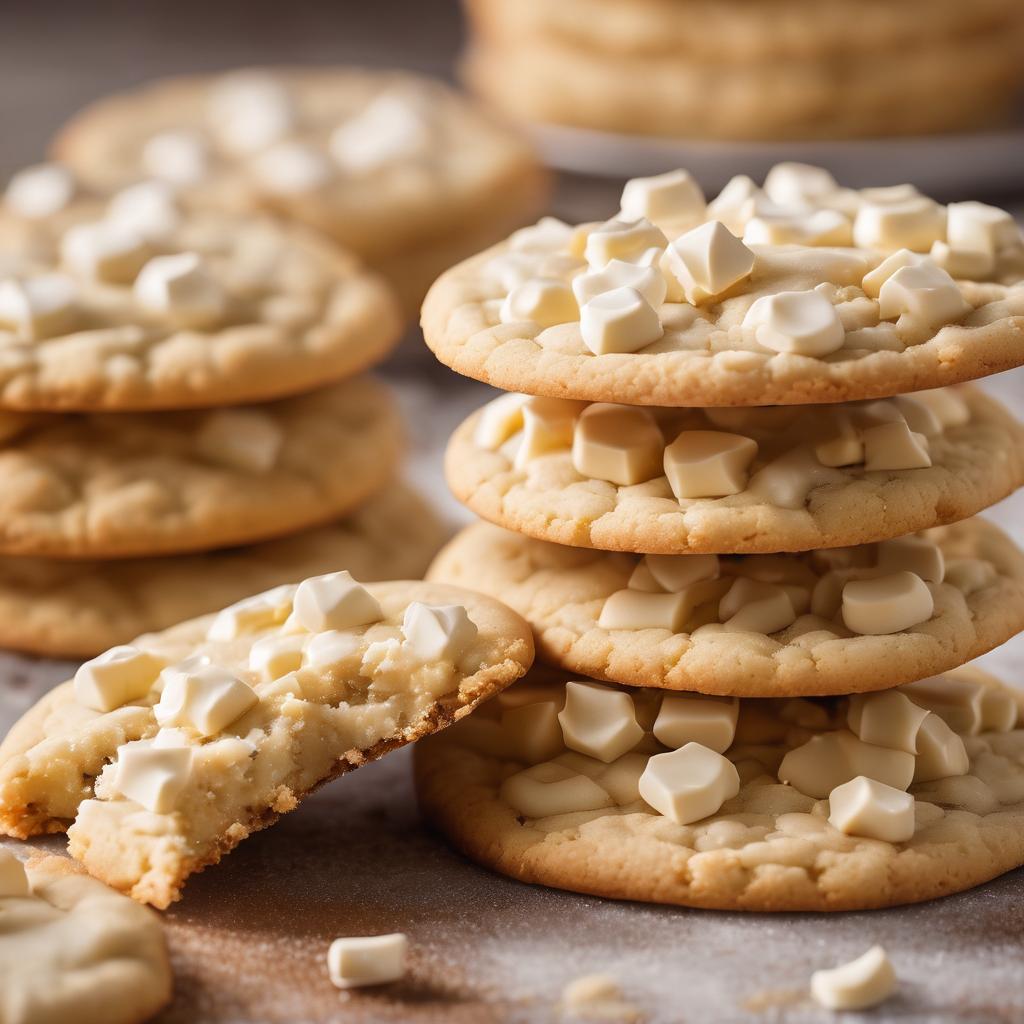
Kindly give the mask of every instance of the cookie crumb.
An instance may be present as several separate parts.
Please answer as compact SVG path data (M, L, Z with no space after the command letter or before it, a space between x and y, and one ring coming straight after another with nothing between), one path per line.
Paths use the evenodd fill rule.
M639 1009L624 999L622 992L616 980L608 975L594 974L576 978L565 986L562 993L561 1006L565 1015L572 1018L596 1021L639 1022L643 1019Z

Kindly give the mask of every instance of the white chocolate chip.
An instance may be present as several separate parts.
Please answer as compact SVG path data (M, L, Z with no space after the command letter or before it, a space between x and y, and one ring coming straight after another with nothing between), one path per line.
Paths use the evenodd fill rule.
M779 766L778 777L809 797L822 800L835 788L860 775L874 779L901 790L906 790L913 779L916 759L913 754L865 743L848 730L838 730L817 735L787 753Z
M996 268L996 259L993 253L968 249L957 249L942 241L935 241L929 251L929 259L955 279L980 280L990 277Z
M292 101L285 87L271 75L258 72L241 72L225 76L211 88L208 105L211 126L223 147L233 154L240 155L255 153L279 141L293 129L296 120Z
M476 626L469 617L466 608L460 605L450 605L436 606L414 601L409 604L405 610L402 628L405 647L421 660L429 662L443 660L457 662L476 639L478 631Z
M271 192L282 195L295 195L317 191L333 178L333 170L329 161L319 148L296 141L278 143L259 155L252 164L253 173L261 184Z
M916 737L917 752L913 781L919 783L955 776L965 775L969 771L970 761L963 741L938 714L929 712L921 724Z
M407 937L402 932L364 937L348 937L335 939L330 945L327 956L328 972L332 984L342 989L391 983L404 977L408 943Z
M272 681L298 669L302 665L304 646L309 638L301 633L291 635L268 635L257 640L251 647L248 662L248 668L264 681Z
M920 399L916 394L895 396L894 401L899 412L912 432L921 434L929 438L934 437L942 433L944 429L943 424L931 402Z
M664 471L673 493L677 499L720 497L742 492L747 487L749 467L759 450L756 441L740 435L715 431L683 431L664 450Z
M147 141L141 152L141 163L147 175L180 186L196 185L204 179L209 171L210 157L206 142L198 132L182 130L164 132L154 136Z
M622 193L620 205L622 220L635 221L645 218L657 225L666 224L693 223L703 218L706 208L705 197L699 185L686 170L675 170L657 176L633 179L627 182Z
M945 236L945 209L925 196L914 196L901 201L891 202L863 202L857 212L853 229L854 242L858 248L888 251L906 248L916 252L927 252L934 241L941 239Z
M157 722L164 728L182 727L195 730L202 737L212 736L221 732L254 707L260 701L253 688L222 667L210 664L197 665L188 662L165 669L162 674L163 688L160 699L153 709Z
M658 715L653 726L653 733L660 742L669 747L678 748L690 742L694 742L721 754L731 746L734 740L739 709L738 698L723 698L689 694L667 694L662 700Z
M929 257L912 252L904 247L886 256L872 271L863 276L862 286L867 296L878 299L882 287L897 271L909 266L918 266L929 261Z
M572 453L574 469L583 476L608 481L621 486L631 486L661 475L664 443L660 430L650 412L641 408L601 403L587 406L575 423Z
M983 688L974 682L949 676L936 676L903 685L900 689L915 703L927 709L945 721L948 726L958 734L972 736L981 732L983 718L982 708Z
M952 249L985 253L993 257L1006 250L1020 247L1022 240L1020 230L1012 216L1002 209L975 201L950 204L947 208L946 240Z
M881 204L897 204L918 198L922 195L915 186L909 183L897 185L865 188L860 190L859 194L862 202Z
M635 288L621 287L604 293L585 303L580 310L580 333L585 346L595 355L635 352L660 339L664 332L657 311Z
M955 387L942 388L918 391L903 397L928 406L939 421L944 429L965 425L971 418L970 408Z
M76 183L70 171L60 164L48 163L29 166L15 173L9 181L4 194L4 203L7 209L19 216L31 219L39 219L52 216L67 207L76 193Z
M928 450L928 442L924 435L912 432L905 421L899 420L877 425L860 432L864 448L865 470L870 471L891 471L930 467L932 463Z
M329 139L329 150L334 160L349 173L366 175L392 164L420 157L430 149L432 132L423 111L409 98L398 93L386 93L377 97L360 113L337 127Z
M839 187L834 177L824 168L797 162L781 162L770 169L764 181L763 188L770 200L781 205L816 205L837 191Z
M845 332L836 308L826 297L817 291L784 292L763 296L755 301L748 310L742 323L743 330L751 332L758 344L775 352L821 357L841 348L845 341Z
M0 327L11 331L27 341L35 341L61 334L73 329L77 307L77 286L71 278L63 274L51 273L21 279L11 278L0 281Z
M535 765L506 779L502 784L499 793L501 799L519 813L528 818L542 818L560 814L585 812L613 806L614 801L607 791L595 781L562 764L550 761Z
M533 459L551 452L568 449L572 447L576 420L586 405L581 402L552 398L530 398L521 408L523 423L522 439L515 457L515 469L522 470Z
M851 695L848 715L848 724L851 729L863 742L917 754L917 735L922 723L929 713L896 689L873 693Z
M881 285L879 296L879 315L883 320L896 319L905 315L916 323L932 328L960 320L968 311L969 307L952 277L930 261L900 268Z
M740 780L735 766L720 754L696 742L691 742L676 750L651 757L639 782L639 793L651 807L678 824L688 824L708 817L718 811L726 801L738 795Z
M671 593L647 592L630 588L612 593L605 601L598 622L600 628L612 630L666 629L674 633L679 633L698 607L706 603L719 600L729 585L729 581L716 579L691 583Z
M384 616L378 601L345 570L306 579L298 585L294 595L292 617L297 625L310 632L351 629L381 621Z
M640 1021L640 1016L636 1008L625 1002L620 987L613 978L603 975L589 975L575 979L563 988L560 1002L563 1010L574 1018L578 1018L611 1022L618 1021L627 1024L632 1021Z
M165 317L175 324L193 328L210 328L221 320L226 308L226 295L204 260L197 252L184 252L176 254L153 257L143 266L134 284L134 295L137 305L147 312Z
M558 715L565 745L569 748L606 763L610 763L633 748L643 738L643 728L637 723L632 696L625 692L594 684L569 681L565 688L565 705Z
M923 538L909 536L881 542L877 545L877 567L884 572L891 572L905 570L912 572L927 582L942 583L945 573L945 566L943 552L937 545Z
M227 409L216 411L205 416L194 442L197 453L219 465L248 473L265 473L270 471L277 461L285 439L281 429L269 415L254 409Z
M829 795L829 823L842 832L892 843L908 842L913 836L915 829L914 798L908 793L864 776L857 777L833 789Z
M474 433L474 442L478 447L493 451L497 450L511 437L523 429L523 407L531 400L530 396L516 393L507 393L483 406Z
M653 248L663 250L668 243L666 236L647 219L642 218L634 221L612 219L600 225L588 234L584 249L584 257L591 269L601 270L613 259L634 261Z
M80 666L74 677L74 690L76 702L80 705L101 712L107 712L146 697L166 663L162 658L133 646L122 645L114 647Z
M675 280L687 301L694 304L717 298L730 288L750 275L755 261L755 254L719 221L709 221L674 240L666 249L663 265Z
M311 636L304 650L304 664L318 670L330 669L353 660L361 661L363 643L359 636L335 630L328 630Z
M506 297L502 304L499 315L502 323L534 322L543 328L576 321L579 317L579 311L573 289L561 280L540 278L527 281L514 288Z
M193 750L190 746L174 744L165 746L154 741L143 740L130 742L117 747L113 787L118 793L156 814L170 814L188 783L192 771Z
M536 224L517 230L509 237L509 247L513 252L536 253L555 253L564 251L569 247L575 231L573 227L555 217L547 216L541 218Z
M861 635L887 635L909 629L930 619L934 611L934 603L930 590L921 578L907 570L869 579L850 581L844 585L841 610L843 621L850 630Z
M811 980L811 993L819 1004L833 1010L852 1010L867 1009L877 1005L890 997L896 988L896 976L891 964L881 946L876 945L856 960L829 970L820 970L813 973Z
M296 589L295 585L283 585L244 599L220 611L214 619L207 633L208 640L220 642L230 641L246 633L254 632L284 623L292 609L292 602Z
M829 439L814 445L815 458L823 465L829 467L840 467L854 465L864 461L864 446L859 433L854 427L849 417L840 412L830 417L833 432Z
M982 714L981 731L986 732L992 731L999 732L1008 732L1015 728L1018 720L1019 707L1014 695L1001 687L983 687L981 704Z
M992 563L980 559L969 558L965 559L951 559L946 563L944 581L962 591L966 597L994 584L997 578L997 572Z
M657 267L613 259L603 269L578 275L572 279L572 290L580 307L598 296L623 287L632 288L639 292L650 305L656 309L665 301L667 289L665 277Z
M31 895L31 886L23 863L8 849L0 848L0 898L12 898L27 897Z
M759 194L759 189L753 180L745 175L735 175L726 185L714 200L709 203L707 210L707 220L716 220L724 224L733 234L742 234L747 218L748 203Z
M130 284L151 255L151 246L141 232L117 222L105 221L75 225L66 232L60 242L61 257L64 264L77 275L87 279L118 284Z
M139 183L124 189L113 196L106 206L106 220L119 223L151 240L160 241L167 237L179 226L181 217L173 190L166 182L154 180Z
M507 708L502 712L501 727L517 759L532 764L550 760L564 751L564 743L561 725L558 716L560 709L559 704L552 699Z
M746 224L743 235L743 244L748 245L848 246L852 244L852 228L850 220L839 211L820 209L813 211L771 215L767 214L751 218Z
M714 554L674 555L663 555L649 554L642 560L653 578L661 589L670 592L680 591L691 584L702 581L717 579L721 571L718 556Z
M746 631L770 634L786 628L796 620L797 614L787 590L778 585L743 577L735 580L719 604L719 617L727 631Z

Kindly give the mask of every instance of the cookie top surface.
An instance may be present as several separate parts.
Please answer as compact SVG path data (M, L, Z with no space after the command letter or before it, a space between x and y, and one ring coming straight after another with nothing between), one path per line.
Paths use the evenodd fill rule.
M401 420L386 388L364 376L300 397L252 407L139 414L87 414L68 416L4 414L0 419L5 437L0 447L0 553L65 558L130 557L209 549L266 539L326 522L357 506L391 477L402 449Z
M277 211L321 229L375 264L382 255L444 235L512 192L522 196L526 212L535 210L546 188L546 176L533 152L520 138L442 83L408 73L345 69L267 68L159 81L98 102L79 115L61 133L54 150L87 184L109 191L150 176L165 176L196 204Z
M541 540L599 549L674 554L693 552L751 553L857 544L893 537L969 516L1000 500L1024 481L1024 433L1004 407L974 388L962 387L866 403L748 409L650 409L509 395L495 400L467 419L453 434L446 457L446 477L455 495L477 514L501 526Z
M18 897L0 893L3 927L0 939L0 1012L5 1020L22 1022L74 1020L87 1024L138 1024L149 1019L172 998L172 977L162 927L156 915L88 876L78 865L64 857L35 854L23 865L31 891ZM8 848L0 847L0 857L12 855Z
M861 739L871 711L862 703L859 736L851 722L852 701L752 700L720 702L664 697L652 691L588 691L630 719L637 741L634 750L603 759L579 752L579 735L542 729L566 703L565 680L535 682L533 674L466 721L416 749L417 789L425 813L460 849L483 864L525 881L609 897L728 910L780 911L868 909L920 901L967 889L1024 863L1024 783L1019 696L976 670L964 669L928 682L927 692L889 692L913 729L926 733L918 754ZM836 791L847 782L869 796L860 821L842 818ZM700 744L707 775L673 779L672 760L692 760L699 732L715 749ZM886 838L874 813L880 793L900 820L900 838ZM850 764L837 763L838 750L850 754ZM705 728L713 719L718 726L719 737ZM944 706L944 690L956 696Z
M412 489L392 483L339 521L259 544L194 555L109 561L65 560L7 557L0 560L0 644L6 648L48 657L89 658L146 632L152 632L210 612L253 593L346 565L357 578L369 581L420 577L446 536L434 511Z
M400 335L398 306L386 284L332 244L302 230L259 217L241 217L217 211L186 211L164 184L149 182L105 201L57 191L65 171L57 165L42 165L12 179L0 219L0 408L46 411L145 410L217 405L284 397L352 375L383 358Z
M506 390L568 399L677 407L823 403L882 397L962 382L1024 363L1024 243L1011 215L981 203L962 203L943 208L909 186L858 191L841 188L821 169L784 164L772 169L762 191L748 178L736 178L709 205L692 177L681 171L627 183L616 219L574 228L550 218L450 270L435 283L424 304L422 320L426 342L447 366Z
M1006 641L1024 627L1024 557L1004 534L981 519L924 532L924 542L908 539L794 555L709 556L640 556L590 551L531 540L484 523L468 527L444 548L428 572L428 579L472 587L499 597L522 614L535 629L539 657L550 664L612 682L723 695L765 697L851 693L894 686L956 667Z

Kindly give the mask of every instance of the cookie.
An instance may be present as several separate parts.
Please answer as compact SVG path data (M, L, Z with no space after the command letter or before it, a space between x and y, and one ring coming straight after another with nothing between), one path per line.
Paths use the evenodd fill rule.
M860 191L842 189L821 169L783 163L770 172L763 191L747 178L738 177L709 205L694 180L682 171L627 183L618 219L574 228L550 218L450 270L434 284L424 304L422 323L426 341L440 360L459 372L506 390L576 400L675 407L833 403L882 397L959 383L1019 365L1024 357L1024 242L1010 214L975 202L940 206L908 186Z
M86 663L74 680L51 692L15 726L0 749L0 823L7 833L19 836L70 826L69 851L95 876L141 901L164 907L178 897L187 876L218 860L252 832L270 824L315 788L355 767L450 724L523 674L534 657L529 626L499 602L457 588L414 582L377 583L363 588L342 571L249 599L218 614L141 638L124 658Z
M111 191L152 175L172 176L187 200L201 206L266 209L323 231L390 276L414 309L432 279L453 262L494 241L540 212L548 192L548 176L529 147L516 135L441 83L407 73L344 69L277 68L163 80L96 103L74 118L55 141L54 152L91 186ZM193 154L182 169L159 159L161 146L180 156ZM408 259L422 262L409 276L404 265ZM452 248L461 235L466 244Z
M749 409L646 409L510 396L497 399L462 423L447 448L446 477L455 496L480 516L508 529L550 542L609 550L658 553L790 551L870 542L965 518L991 505L1024 483L1024 431L1003 407L974 388L964 387L860 404ZM706 440L705 431L713 432L722 469L733 451L725 444L757 443L745 465L708 481L707 463L685 458L685 446Z
M391 484L338 522L261 544L188 556L98 562L15 558L0 559L0 647L48 657L88 659L113 646L218 609L249 594L344 566L366 581L420 577L446 535L435 513L418 495L403 485Z
M383 359L400 336L401 324L397 303L386 283L336 246L299 227L289 227L267 218L185 210L164 185L148 185L106 202L73 196L44 216L27 216L63 171L43 165L12 181L0 222L0 409L41 411L136 411L216 406L291 396L353 375Z
M424 813L460 850L479 863L522 881L607 897L724 910L777 911L860 910L917 902L968 889L1024 863L1024 730L1020 727L1018 694L970 669L929 683L931 691L950 686L960 696L976 690L996 713L966 722L938 704L916 705L913 691L902 705L931 739L932 758L861 741L850 729L848 699L821 701L744 699L730 706L734 735L722 737L723 755L695 741L680 749L660 742L649 729L665 711L652 691L617 693L642 737L635 751L602 760L553 743L546 749L524 742L521 726L531 708L537 722L558 707L563 683L516 694L532 677L451 730L416 747L416 786ZM836 789L857 772L864 772L853 789L871 794L859 821L847 817ZM807 750L825 751L823 777L806 776ZM675 763L695 759L700 756L706 774L674 775ZM879 822L877 793L885 794L896 821ZM835 763L834 750L853 751L852 764ZM881 838L896 824L901 838ZM509 749L494 747L511 735Z
M795 696L860 692L893 686L951 669L1003 643L1024 628L1024 557L1004 534L981 519L924 532L925 543L902 540L793 555L707 556L639 556L589 551L531 540L484 523L468 527L443 549L427 574L432 581L468 586L500 598L525 617L535 629L539 656L546 662L599 679L635 685L735 696Z
M139 414L87 414L71 416L0 417L6 437L0 448L0 553L63 558L132 557L211 549L260 541L328 522L356 507L391 479L401 451L401 420L386 388L370 378L357 378L308 395L254 407Z
M0 936L0 1019L12 1022L44 1022L74 1020L83 1024L137 1024L150 1019L171 1000L173 979L162 928L156 915L89 877L80 867L66 858L36 853L18 870L28 891L19 897L0 891L3 926ZM12 856L7 848L0 847L0 859Z

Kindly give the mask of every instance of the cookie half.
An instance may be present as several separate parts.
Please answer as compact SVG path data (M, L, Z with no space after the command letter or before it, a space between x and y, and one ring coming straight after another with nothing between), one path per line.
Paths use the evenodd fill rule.
M590 551L531 540L487 524L470 525L443 549L427 575L432 580L475 588L499 597L532 623L541 659L570 671L625 684L734 696L786 696L839 694L882 689L948 670L1001 644L1024 628L1024 557L1004 533L978 518L909 538L869 545L788 555L708 556L640 556Z
M865 403L749 409L652 409L512 396L500 397L466 420L449 442L445 466L449 487L471 510L500 526L544 541L607 550L652 553L791 551L871 542L962 519L992 505L1024 482L1024 432L1007 410L977 390L965 387Z
M950 756L945 761L863 742L850 730L847 698L824 701L744 699L730 706L734 735L722 740L723 755L701 744L703 774L673 777L672 761L692 759L695 752L660 742L650 730L672 698L649 691L615 691L641 738L633 751L602 759L558 746L557 732L545 749L537 727L565 704L565 680L534 684L532 676L455 728L416 747L416 786L424 813L456 847L478 862L521 881L607 897L724 910L777 911L861 910L918 902L965 890L1024 863L1024 742L1018 695L975 670L965 669L929 682L928 701L909 689L903 705L918 725L925 719L932 754L940 747ZM878 817L837 823L835 795L829 792L861 773L857 787L884 795L902 819L899 839L880 838ZM816 778L793 768L792 751L855 751L856 767L824 759L825 773ZM942 705L935 695L946 689L965 703ZM885 777L884 789L868 781ZM663 807L656 811L641 792Z
M335 523L260 544L188 556L98 562L17 558L0 558L0 647L48 657L88 659L115 645L210 612L262 590L346 566L360 579L369 581L420 577L445 538L445 530L432 509L413 491L401 484L390 484L355 511Z
M210 411L52 416L7 416L1 420L7 435L0 451L0 553L58 558L120 558L212 549L268 539L327 522L356 507L391 479L402 449L401 419L385 386L363 376L302 397L256 406Z

